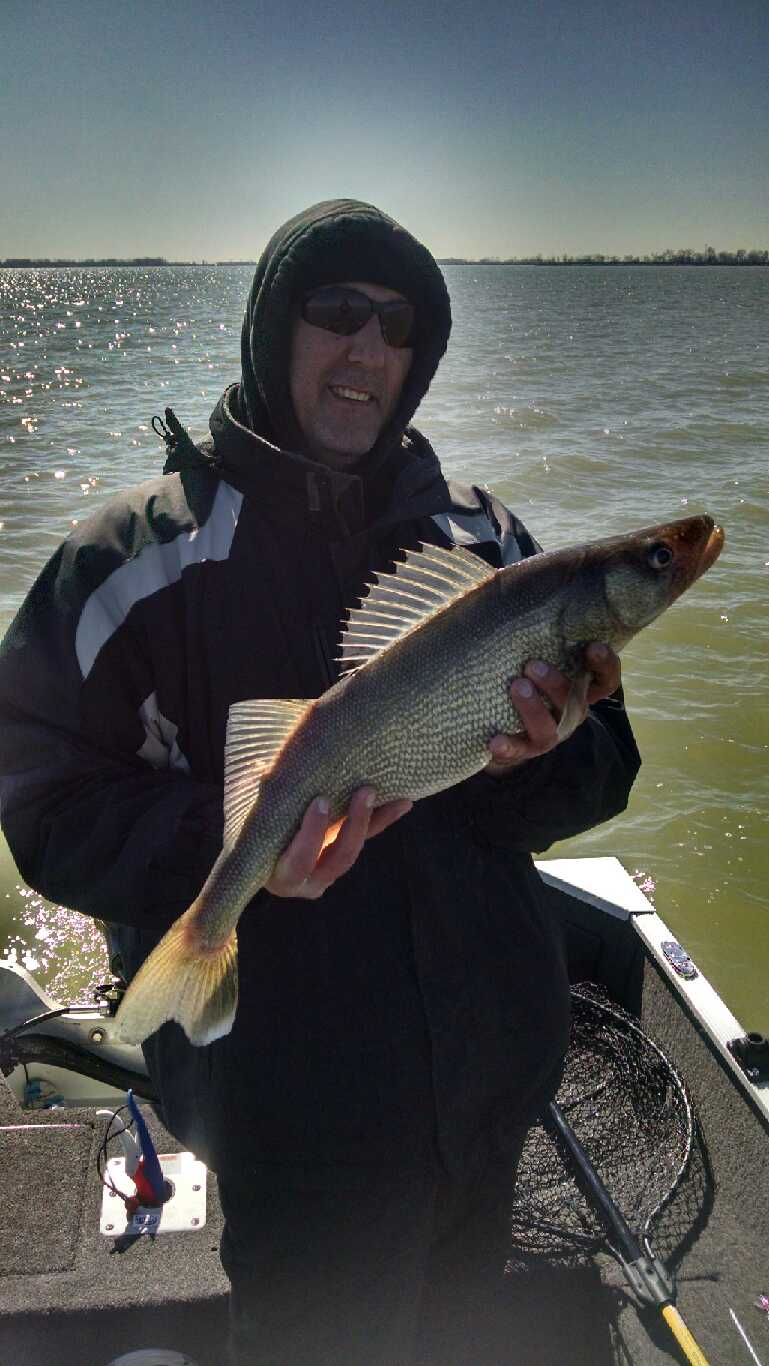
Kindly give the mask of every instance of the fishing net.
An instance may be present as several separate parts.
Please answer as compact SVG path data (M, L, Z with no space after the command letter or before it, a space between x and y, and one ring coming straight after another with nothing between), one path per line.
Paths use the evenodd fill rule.
M572 1031L564 1076L556 1100L608 1191L646 1251L670 1264L682 1255L705 1218L711 1190L707 1160L689 1095L675 1067L632 1017L592 984L572 988ZM605 1225L582 1189L571 1159L546 1118L529 1133L519 1166L512 1217L512 1246L508 1271L524 1270L541 1259L566 1265L587 1259L608 1243Z

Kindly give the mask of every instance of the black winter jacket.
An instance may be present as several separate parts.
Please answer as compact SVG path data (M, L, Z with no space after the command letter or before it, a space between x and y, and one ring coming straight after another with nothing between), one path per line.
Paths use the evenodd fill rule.
M240 423L235 388L228 390L211 419L212 441L195 448L179 430L170 473L109 502L76 530L44 570L7 635L0 656L0 757L3 828L23 878L46 896L119 925L129 975L198 891L221 845L224 736L229 704L249 697L316 697L333 682L340 620L373 569L386 567L399 547L460 542L498 566L539 550L525 528L488 492L447 484L428 442L410 428L391 473L392 496L372 524L357 477L336 473L259 440ZM366 845L356 865L317 902L278 900L262 890L239 922L240 1002L233 1033L206 1048L193 1048L175 1023L166 1024L145 1046L169 1128L216 1168L260 1162L416 1163L432 1158L436 1144L447 1167L467 1166L482 1149L503 1144L508 1127L529 1122L553 1092L567 1040L568 992L561 946L546 909L530 854L622 811L640 760L620 699L600 703L568 742L501 779L483 774L417 805L407 817Z

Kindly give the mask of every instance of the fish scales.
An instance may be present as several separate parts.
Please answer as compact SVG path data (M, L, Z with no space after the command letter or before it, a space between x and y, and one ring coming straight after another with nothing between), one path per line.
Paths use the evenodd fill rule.
M509 685L531 659L544 659L572 680L572 693L560 718L559 733L565 736L582 718L589 677L583 651L590 641L601 641L618 651L716 561L724 536L709 517L701 516L529 559L496 572L465 551L426 548L423 556L411 552L393 576L381 576L347 624L343 654L357 666L317 701L237 703L230 710L225 768L225 845L201 893L143 966L122 1003L117 1022L122 1038L138 1043L169 1017L179 1020L194 1043L206 1043L230 1030L237 1002L236 923L243 909L271 876L278 858L295 835L313 798L328 796L332 821L344 815L354 791L366 784L374 787L378 804L405 797L417 800L462 781L489 764L488 742L495 734L520 732L524 725L511 699Z

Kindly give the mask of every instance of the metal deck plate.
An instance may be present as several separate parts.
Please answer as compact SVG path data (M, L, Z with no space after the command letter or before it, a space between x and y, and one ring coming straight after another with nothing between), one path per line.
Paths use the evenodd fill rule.
M189 1152L158 1156L164 1178L172 1184L174 1194L163 1206L156 1208L140 1206L129 1221L122 1199L106 1186L103 1192L99 1233L112 1238L128 1235L168 1233L197 1230L206 1224L206 1167ZM110 1158L105 1171L115 1186L127 1196L135 1194L134 1182L126 1175L124 1156Z

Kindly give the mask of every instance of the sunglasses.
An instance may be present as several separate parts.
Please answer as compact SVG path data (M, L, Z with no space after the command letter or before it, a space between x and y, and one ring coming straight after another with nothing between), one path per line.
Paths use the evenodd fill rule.
M307 294L302 301L301 314L306 322L340 336L350 336L360 331L374 314L378 315L383 339L390 347L401 348L412 345L415 319L415 307L404 298L377 303L367 295L353 288L335 285L319 288Z

